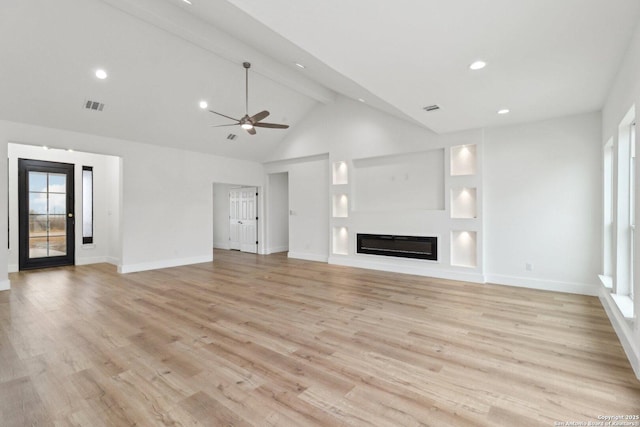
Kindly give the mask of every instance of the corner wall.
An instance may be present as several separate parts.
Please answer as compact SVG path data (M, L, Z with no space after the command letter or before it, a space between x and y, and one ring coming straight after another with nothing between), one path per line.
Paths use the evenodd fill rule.
M3 200L0 203L0 230L8 230L8 207L6 202L8 199L8 177L7 162L3 161L8 157L8 150L7 137L1 125L0 128L0 159L4 159L0 163L0 200ZM6 290L10 289L10 282L8 276L8 251L5 249L8 248L8 233L0 232L0 291Z
M40 147L16 144L9 144L8 150L9 166L9 228L10 232L9 271L14 272L18 271L19 256L18 175L18 159L22 158L75 164L75 212L76 216L75 235L75 265L80 265L103 262L111 262L117 265L117 259L114 255L118 250L120 243L118 232L119 228L119 207L117 202L119 187L119 159L113 157L80 152L69 152L61 150L44 150ZM82 244L82 166L92 166L94 174L93 191L93 208L94 244Z
M63 149L71 147L78 151L116 156L122 158L122 179L121 228L119 232L122 237L119 271L123 273L212 261L212 202L211 185L215 182L231 182L251 186L263 186L263 167L258 163L151 145L142 143L5 121L0 121L0 145L5 153L8 142L42 145ZM6 276L7 251L0 251L0 284ZM0 162L0 180L6 180L6 162ZM0 189L0 198L7 199L6 185ZM6 214L0 221L6 221Z
M591 295L599 293L596 281L600 252L600 203L601 175L600 138L601 120L597 112L520 125L439 135L346 98L340 96L335 103L320 106L293 129L273 154L271 160L285 162L329 152L329 174L334 162L345 161L350 168L354 160L426 152L439 149L445 149L445 210L410 210L403 212L359 212L351 207L347 218L330 218L332 228L347 227L349 236L347 247L338 255L329 254L331 263L453 279L493 283ZM439 263L398 258L369 256L355 253L355 234L374 228L378 232L392 234L439 235ZM450 235L456 230L471 230L477 233L477 267L460 267L452 264ZM450 147L474 143L478 148L478 170L474 178L461 178L450 176ZM468 183L477 189L477 218L452 219L449 190ZM327 197L358 190L348 184L335 186L327 179ZM293 207L297 202L293 194L290 203Z
M636 112L640 111L640 23L636 28L634 35L617 76L611 87L602 112L602 130L600 142L600 148L611 138L617 148L618 126L634 104ZM614 327L637 376L640 380L640 322L639 318L640 308L640 274L636 273L634 307L635 318L629 321L624 318L612 298L610 290L601 285L600 289L600 299ZM636 239L634 267L634 272L640 272L640 239ZM636 173L636 204L640 199L640 173ZM640 224L640 209L636 209L636 224ZM601 211L604 205L601 197ZM602 257L598 265L603 265ZM640 138L636 134L636 139ZM617 171L613 171L616 176Z

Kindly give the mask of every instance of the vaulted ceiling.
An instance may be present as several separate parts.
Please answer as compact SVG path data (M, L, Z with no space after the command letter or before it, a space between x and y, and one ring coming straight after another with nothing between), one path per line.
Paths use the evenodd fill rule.
M600 109L640 16L640 3L636 0L447 0L398 0L393 2L372 0L295 0L191 0L191 6L182 0L3 0L0 5L0 119L21 122L261 161L289 131L260 129L257 136L249 136L238 127L210 128L228 121L198 108L198 101L207 100L210 108L237 118L244 114L244 61L251 61L249 114L268 109L272 114L267 121L286 123L294 127L320 103L330 103L339 93L440 133L538 120ZM90 111L82 108L88 99L105 103L103 112ZM470 71L469 64L478 58L487 62L485 69ZM95 78L94 71L103 67L110 75L105 81ZM442 109L427 114L421 107L437 103ZM495 114L502 107L511 110L508 115ZM229 132L239 135L234 141L226 140Z

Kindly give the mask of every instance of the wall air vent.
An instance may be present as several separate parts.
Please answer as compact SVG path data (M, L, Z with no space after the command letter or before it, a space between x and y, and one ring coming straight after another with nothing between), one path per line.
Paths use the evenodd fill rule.
M103 111L104 105L104 104L99 102L90 100L86 100L84 104L84 108L88 110L97 111Z
M237 135L232 133L227 136L228 141L229 140L233 140L232 141L236 139L237 137Z
M440 109L440 107L439 106L434 104L429 106L423 107L423 110L430 112L435 111Z

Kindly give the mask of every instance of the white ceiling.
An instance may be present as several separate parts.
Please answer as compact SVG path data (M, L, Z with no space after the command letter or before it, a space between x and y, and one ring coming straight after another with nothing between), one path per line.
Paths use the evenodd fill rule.
M601 109L640 14L639 0L450 0L446 2L431 0L327 0L319 1L303 0L192 0L191 7L180 0L3 0L0 5L0 118L261 161L289 131L262 129L253 137L234 127L212 128L208 125L227 123L224 119L198 109L198 100L205 98L213 109L237 118L244 114L244 71L240 63L247 60L253 64L250 80L250 115L266 108L273 114L267 121L288 123L293 127L319 103L331 102L336 93L366 100L368 104L441 133L465 129L524 122ZM81 109L86 98L106 103L102 113ZM488 61L486 69L472 73L467 66L478 57ZM99 82L92 74L97 67L108 69L110 78ZM426 114L421 107L438 103L443 110ZM225 138L232 129L239 137L232 143ZM496 114L501 107L512 111L504 117ZM302 62L308 68L299 70L293 63Z

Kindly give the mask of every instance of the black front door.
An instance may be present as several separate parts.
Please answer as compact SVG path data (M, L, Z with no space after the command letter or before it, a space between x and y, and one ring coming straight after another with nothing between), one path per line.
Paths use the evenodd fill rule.
M19 159L19 264L20 270L54 266L73 265L75 260L74 217L74 165L70 164L35 160Z

